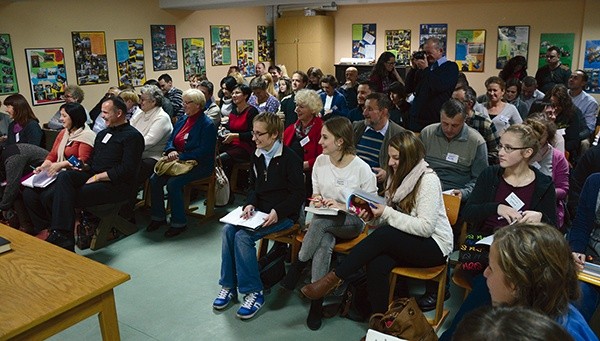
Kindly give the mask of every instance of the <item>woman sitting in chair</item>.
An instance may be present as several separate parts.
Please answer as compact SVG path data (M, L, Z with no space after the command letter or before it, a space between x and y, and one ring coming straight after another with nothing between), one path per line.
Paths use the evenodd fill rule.
M269 234L287 229L293 226L304 199L304 190L302 170L302 160L291 150L283 145L281 140L283 131L283 121L274 113L262 113L254 118L252 135L257 148L252 160L254 170L250 172L250 189L244 205L242 217L246 219L252 216L256 210L268 214L261 227L253 230L229 224L225 225L222 232L221 276L219 282L222 288L213 304L213 309L222 310L228 307L232 301L236 301L238 291L245 295L244 302L237 312L237 316L244 320L252 318L264 304L263 288L259 272L255 246L255 242Z
M445 264L447 256L453 251L453 235L446 213L443 201L440 180L424 160L425 149L421 141L411 131L403 131L390 139L388 149L389 155L387 187L385 191L386 204L375 204L371 212L363 212L358 216L368 221L369 225L380 226L355 247L336 269L317 281L302 288L302 293L313 301L322 298L365 265L367 266L367 290L373 313L383 313L388 309L389 276L392 269L397 266L416 267L431 267Z
M178 160L195 160L199 163L187 173L176 176L159 175L155 173L150 177L151 195L151 221L146 230L152 232L167 224L164 202L164 187L167 186L168 198L171 209L171 216L170 227L164 234L166 238L174 237L185 231L187 227L183 194L184 186L193 181L210 176L214 170L216 139L216 128L212 120L204 114L205 98L202 92L197 89L188 89L182 95L185 115L182 119L178 120L166 145L163 157L169 161Z
M498 230L494 235L494 240L490 247L489 264L484 273L487 285L474 286L471 295L480 295L480 291L489 294L477 303L481 306L487 305L500 306L522 306L529 307L552 318L560 325L576 340L598 340L580 313L570 302L579 298L579 291L576 266L566 239L555 227L541 223L517 223ZM462 306L453 324L460 322L465 311ZM450 328L440 340L449 339L454 329Z
M356 215L346 212L346 198L355 190L361 190L377 196L376 178L369 165L355 154L352 125L346 117L334 117L324 123L319 143L323 150L323 154L317 157L312 174L312 205L316 207L323 207L334 208L340 211L337 215L314 215L302 244L298 257L298 261L293 264L281 285L288 290L293 290L306 264L312 258L312 280L316 281L326 275L329 270L332 252L337 238L350 239L357 237L364 228L364 222ZM309 328L316 331L321 325L321 315L323 299L319 299L311 302L311 306L307 321Z
M86 123L87 116L84 107L77 103L65 103L60 108L60 121L64 128L58 135L50 152L43 163L33 171L36 173L46 172L49 176L54 176L60 171L64 169L69 169L75 166L80 168L81 165L73 164L75 160L82 164L86 164L91 156L96 135ZM34 188L24 187L22 194L27 207L35 231L39 231L50 226L51 203L54 195L54 186L51 184L44 188ZM69 159L72 157L76 160Z

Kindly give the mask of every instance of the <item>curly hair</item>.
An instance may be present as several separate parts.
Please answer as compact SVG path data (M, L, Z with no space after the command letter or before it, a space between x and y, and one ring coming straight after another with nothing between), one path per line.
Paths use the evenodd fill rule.
M319 113L323 108L323 103L318 93L314 90L306 89L302 89L297 92L295 96L295 101L297 105L300 104L309 108L313 114Z
M512 305L529 307L554 319L567 314L569 302L578 299L580 295L576 265L572 258L570 247L562 234L556 228L544 223L518 223L500 229L495 233L493 244L498 251L498 266L503 273L508 283L512 283L516 288L515 299Z

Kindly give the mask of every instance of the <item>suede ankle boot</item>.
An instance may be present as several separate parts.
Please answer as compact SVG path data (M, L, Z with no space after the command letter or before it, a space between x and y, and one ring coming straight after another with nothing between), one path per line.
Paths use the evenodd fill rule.
M322 298L331 292L337 287L341 284L342 280L336 275L333 270L326 275L322 278L315 282L307 285L301 288L301 292L308 298L312 300L316 300Z
M290 291L294 290L302 274L302 272L306 266L308 262L305 262L298 260L292 264L289 269L288 272L281 282L280 286Z
M318 330L322 323L322 310L323 298L316 300L312 300L309 312L306 323L308 327L312 330Z

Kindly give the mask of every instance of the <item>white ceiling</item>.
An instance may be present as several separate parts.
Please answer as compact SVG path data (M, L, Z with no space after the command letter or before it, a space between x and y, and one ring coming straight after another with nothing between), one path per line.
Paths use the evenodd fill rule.
M337 5L376 4L383 3L418 2L422 2L443 1L441 0L347 0L325 1L311 1L289 0L159 0L159 4L160 8L165 9L196 10L222 8L245 7L266 6L289 5L294 5L300 7L308 7L317 6L321 4L331 5L334 1Z

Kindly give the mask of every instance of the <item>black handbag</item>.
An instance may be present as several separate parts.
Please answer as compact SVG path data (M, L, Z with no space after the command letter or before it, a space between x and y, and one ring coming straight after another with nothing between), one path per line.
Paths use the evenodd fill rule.
M287 252L287 248L277 247L273 247L267 254L258 260L260 275L264 290L268 290L284 278L286 273L285 268L285 261Z

